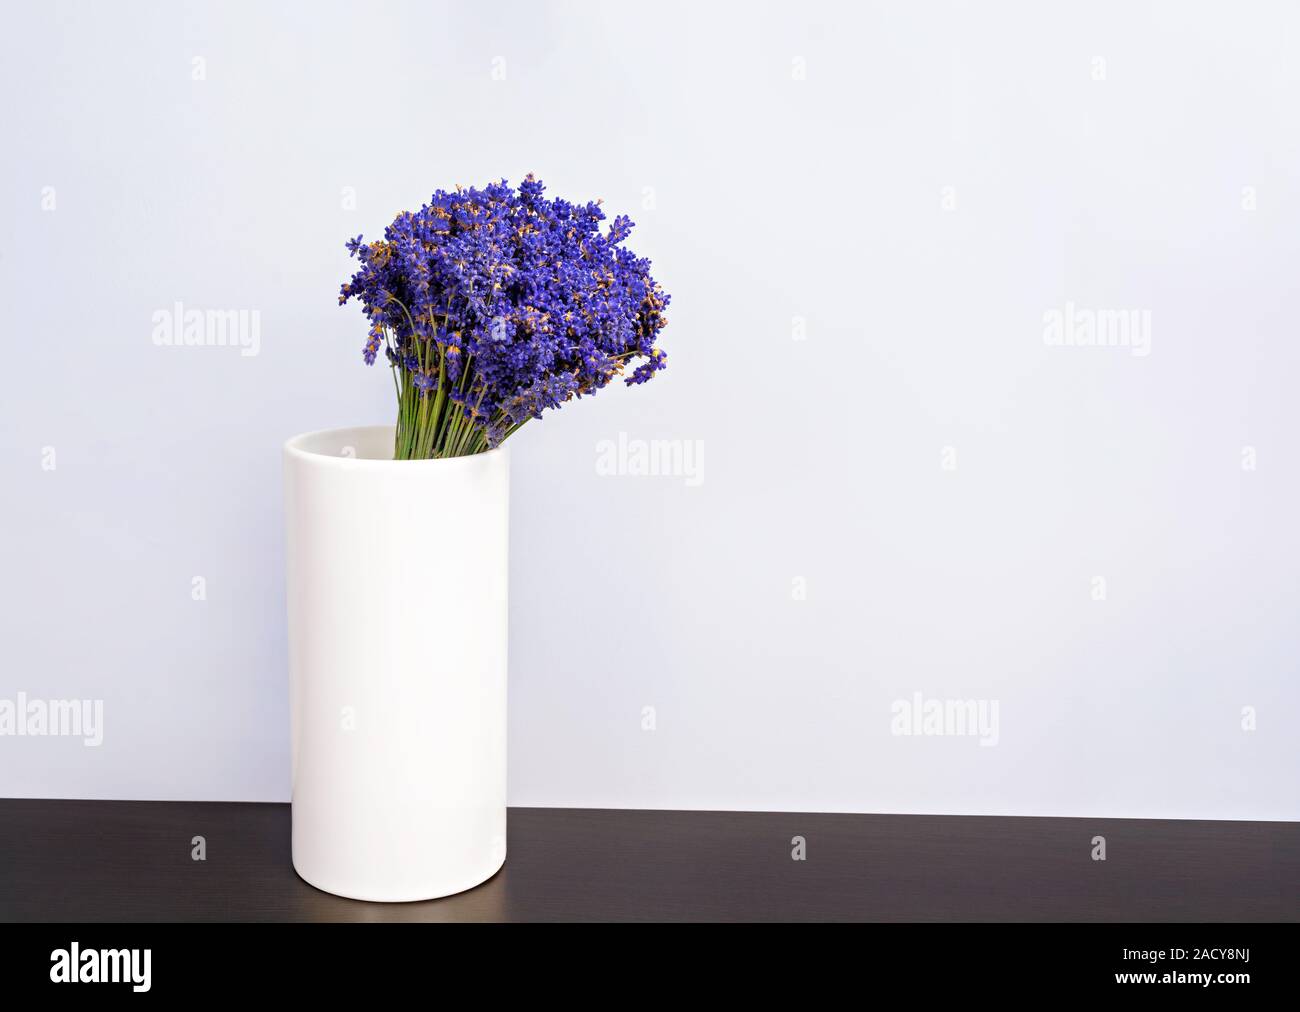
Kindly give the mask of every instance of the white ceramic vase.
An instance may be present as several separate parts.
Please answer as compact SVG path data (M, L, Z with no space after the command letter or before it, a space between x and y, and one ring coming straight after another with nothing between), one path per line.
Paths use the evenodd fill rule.
M330 893L371 901L411 901L449 895L486 881L504 864L506 845L506 693L509 457L505 448L456 459L393 461L393 427L377 426L316 432L293 438L284 447L292 762L292 861L305 881Z

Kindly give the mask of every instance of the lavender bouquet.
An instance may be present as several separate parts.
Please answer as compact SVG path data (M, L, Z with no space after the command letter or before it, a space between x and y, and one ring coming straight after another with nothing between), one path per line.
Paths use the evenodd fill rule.
M480 189L439 190L418 212L403 212L386 228L383 239L366 244L359 235L346 244L361 266L341 289L340 304L358 298L370 325L363 359L373 366L382 348L391 368L398 402L394 459L419 459L464 456L497 447L528 420L573 398L595 393L636 363L624 383L640 385L666 366L666 356L655 344L670 298L649 274L650 263L622 246L634 223L618 215L605 231L599 201L581 205L543 197L544 185L530 174L516 190L503 180Z

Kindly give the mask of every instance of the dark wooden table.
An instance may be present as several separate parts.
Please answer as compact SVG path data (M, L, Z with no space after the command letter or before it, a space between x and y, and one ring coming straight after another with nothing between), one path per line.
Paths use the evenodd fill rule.
M330 896L302 882L291 868L289 807L276 804L0 800L0 921L581 921L606 920L657 921L849 920L898 921L1300 921L1300 823L545 809L510 810L508 863L494 879L465 893L434 902L374 905ZM792 861L793 837L806 840L806 861ZM191 839L206 840L206 861L193 861ZM1093 860L1095 836L1106 837L1106 861Z

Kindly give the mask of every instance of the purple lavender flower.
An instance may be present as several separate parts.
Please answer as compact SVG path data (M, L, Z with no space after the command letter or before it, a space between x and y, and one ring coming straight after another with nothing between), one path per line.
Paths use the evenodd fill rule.
M621 245L634 227L629 217L619 216L605 229L599 203L578 204L544 198L544 185L530 175L515 190L504 180L479 189L439 190L418 212L401 212L374 243L352 238L345 245L360 267L340 291L340 303L358 299L371 326L362 357L373 365L382 346L399 381L398 457L454 456L495 447L523 423L572 398L594 393L619 376L629 385L642 384L666 366L666 354L655 346L670 298L649 274L650 264Z

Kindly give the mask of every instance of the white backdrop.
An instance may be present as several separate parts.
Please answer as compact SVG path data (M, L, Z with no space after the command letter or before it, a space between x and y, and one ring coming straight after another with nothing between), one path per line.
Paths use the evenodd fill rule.
M371 235L437 188L538 172L552 195L603 199L638 222L631 241L672 294L668 371L649 385L570 405L513 441L510 801L532 805L1298 819L1300 404L1297 399L1300 235L1300 10L1289 4L849 4L9 4L0 43L0 291L7 357L1 415L0 700L102 700L97 738L0 732L0 796L286 800L289 791L279 444L298 431L392 419L391 380L361 363L361 313L335 305L349 235ZM158 346L154 315L183 308L257 312L248 348ZM630 474L638 440L666 440L691 461L667 476ZM925 723L926 706L983 700L984 728ZM1095 323L1110 344L1064 347Z

